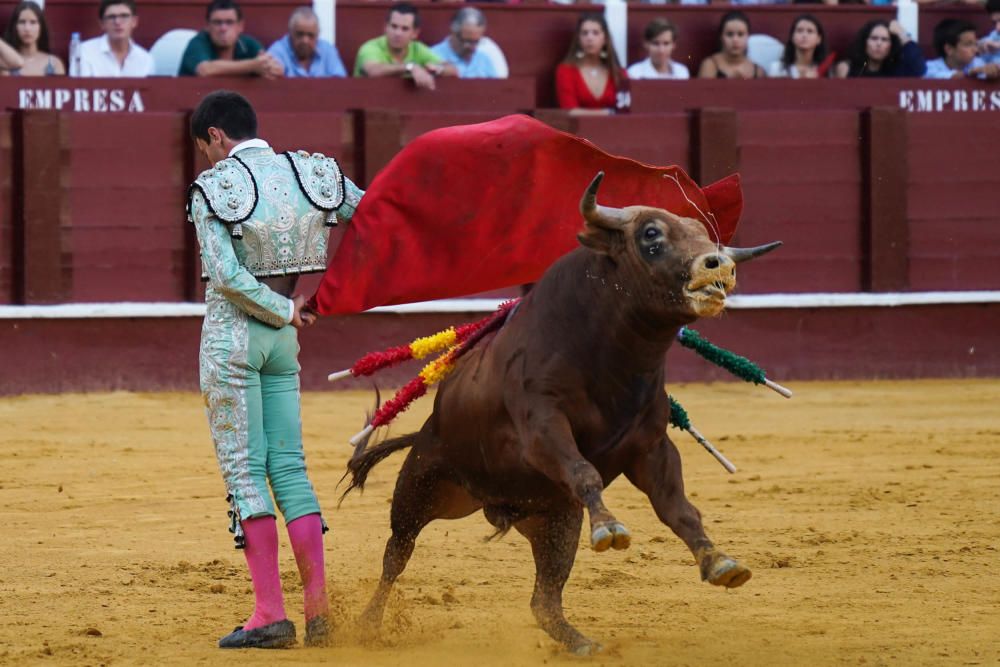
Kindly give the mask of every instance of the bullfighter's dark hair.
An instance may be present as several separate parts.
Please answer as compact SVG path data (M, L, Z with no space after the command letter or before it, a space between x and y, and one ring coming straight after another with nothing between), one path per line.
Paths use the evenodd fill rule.
M35 14L39 24L39 33L37 44L39 51L46 53L50 52L49 43L49 33L43 9L39 4L30 0L24 0L16 6L10 16L4 36L4 40L16 50L20 50L23 44L18 34L16 25L23 11L30 11Z
M103 20L107 8L114 5L123 5L127 6L133 15L137 15L137 7L134 0L101 0L99 7L99 12L98 17Z
M589 22L597 23L601 28L605 37L604 55L602 55L602 59L608 68L616 90L622 90L625 85L626 77L623 73L623 69L618 59L606 19L602 13L584 13L578 18L569 49L562 62L577 67L582 57L582 50L580 44L580 32L584 23Z
M878 76L889 76L895 69L901 60L902 56L902 45L898 36L890 30L888 22L884 20L878 19L866 23L856 34L847 52L847 60L849 64L847 77ZM876 27L883 27L888 31L890 39L890 52L879 68L878 72L868 72L869 58L867 54L867 42L870 35Z
M243 20L243 13L240 5L233 0L211 0L206 9L206 20L210 20L213 12L224 10L235 10L238 20Z
M933 34L933 42L935 50L941 59L946 57L945 46L957 47L958 42L962 34L970 31L975 33L976 29L975 25L968 21L963 19L958 19L948 18L941 21L935 26Z
M743 12L738 10L734 10L723 15L720 21L717 32L717 49L720 53L723 49L723 41L722 39L726 24L733 21L738 21L744 23L749 34L751 30L750 18Z
M415 6L407 2L397 2L390 6L386 16L386 23L390 20L392 14L395 13L406 15L412 15L414 22L414 28L419 28L421 23L419 11Z
M826 57L826 53L827 49L825 31L819 20L811 14L802 14L795 18L790 27L788 39L786 42L784 52L781 60L786 69L795 63L796 57L796 48L793 42L794 33L799 24L804 21L812 23L815 27L820 38L820 42L816 47L813 56L813 64L819 65Z
M208 129L214 127L221 129L231 140L243 140L257 137L257 119L254 109L248 100L237 92L219 90L211 93L204 98L192 114L190 125L191 138L210 141Z

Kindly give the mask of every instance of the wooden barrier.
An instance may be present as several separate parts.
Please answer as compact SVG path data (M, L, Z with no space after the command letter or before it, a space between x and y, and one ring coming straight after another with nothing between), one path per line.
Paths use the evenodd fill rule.
M740 278L743 293L883 290L992 289L1000 288L1000 268L995 261L1000 235L995 197L1000 175L992 168L996 143L989 141L996 112L937 112L935 102L978 94L1000 97L1000 91L960 82L889 84L888 99L924 98L928 112L907 113L896 106L865 108L866 82L812 82L841 91L841 104L827 110L795 109L798 89L810 82L768 81L772 109L703 107L692 110L604 117L572 117L557 111L536 111L547 123L588 139L609 152L656 164L678 164L704 185L735 171L742 173L746 206L737 242L746 246L780 237L787 247L772 260L776 270ZM201 292L195 239L183 218L185 187L206 164L197 160L186 132L188 111L103 114L27 109L0 117L0 171L10 174L0 196L0 303L43 303L113 301L194 301ZM363 186L402 147L420 133L441 126L489 120L503 114L502 110L449 112L364 109L317 112L278 111L275 99L260 114L261 132L278 149L308 148L337 156L347 174ZM720 81L694 81L685 85L699 101L714 100ZM728 98L738 104L752 98L740 92L754 82L731 82L736 93ZM19 82L0 81L1 95ZM343 84L398 84L402 82L354 81ZM303 98L289 95L287 107L297 107ZM170 84L150 81L153 88Z

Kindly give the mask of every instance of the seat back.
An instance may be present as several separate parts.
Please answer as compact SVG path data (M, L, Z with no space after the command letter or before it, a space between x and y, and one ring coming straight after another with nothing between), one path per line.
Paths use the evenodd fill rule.
M770 68L771 64L781 59L784 52L784 44L772 36L765 34L751 34L748 39L748 58L767 72Z
M172 29L158 38L151 48L150 53L154 61L154 76L177 76L183 54L190 40L196 35L197 31L190 29Z

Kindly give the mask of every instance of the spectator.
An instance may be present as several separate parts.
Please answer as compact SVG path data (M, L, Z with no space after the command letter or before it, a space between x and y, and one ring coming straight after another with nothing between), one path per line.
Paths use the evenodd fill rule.
M132 41L132 34L138 24L135 0L101 0L99 11L99 20L105 35L82 42L80 49L80 77L146 77L153 74L154 62L149 52Z
M837 64L835 72L836 77L918 77L923 75L926 67L920 48L910 37L898 22L893 20L890 24L883 20L875 20L865 24L856 35L848 51L848 59Z
M644 44L647 54L647 58L632 65L628 68L627 73L630 79L689 79L690 75L687 67L671 59L677 41L678 33L677 27L669 20L657 18L648 23L644 31Z
M283 67L285 77L346 77L346 71L337 49L332 43L319 38L319 20L313 9L307 6L303 6L294 10L289 18L288 33L269 47L268 51Z
M628 77L617 58L604 17L600 14L589 13L581 16L577 23L572 42L566 56L556 69L556 92L560 108L568 109L572 115L607 115L619 110L626 110L629 105Z
M385 34L364 43L359 49L355 61L354 76L381 77L411 77L418 87L431 90L435 89L435 76L457 76L457 70L454 65L445 62L426 45L419 41L420 19L417 8L407 2L399 2L390 7L385 26Z
M242 10L234 0L212 0L206 10L207 28L192 38L183 54L179 72L180 76L259 76L270 79L282 76L284 68L274 57L264 51L260 43L252 37L242 34L244 28Z
M66 71L61 60L49 52L49 33L42 8L36 3L29 0L25 0L14 8L4 36L5 42L11 46L21 58L20 68L11 58L12 54L0 56L9 67L11 76L41 76L64 75Z
M834 58L833 52L827 57L825 33L821 23L813 15L805 14L798 17L793 21L782 58L771 65L768 75L773 77L804 78L824 78L830 76Z
M1000 63L1000 0L987 0L985 7L990 19L994 26L994 30L988 34L979 41L979 54L982 59L988 63Z
M1000 74L1000 65L993 63L988 64L976 55L978 47L974 25L966 20L952 19L943 19L934 29L934 45L939 58L927 62L924 78L941 79L957 79L973 76L995 80Z
M698 78L739 79L753 79L766 77L764 70L748 58L748 42L750 31L749 18L741 11L732 11L722 17L718 31L718 51L704 60L699 67Z
M456 12L450 25L450 36L430 49L445 62L454 64L460 78L500 78L492 61L478 46L486 31L486 18L480 10L473 7L464 7Z

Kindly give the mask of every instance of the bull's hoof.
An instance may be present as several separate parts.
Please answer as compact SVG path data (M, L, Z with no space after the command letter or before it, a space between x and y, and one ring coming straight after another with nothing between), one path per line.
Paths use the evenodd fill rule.
M583 657L587 657L595 655L599 653L603 650L603 646L596 642L590 640L586 640L568 647L570 652L575 655Z
M752 572L736 560L720 552L713 551L702 560L702 579L714 585L730 588L736 588L747 582L752 576Z
M592 548L598 552L603 552L612 547L619 550L626 549L630 546L631 536L627 528L622 524L616 521L599 525L592 531L591 540Z

